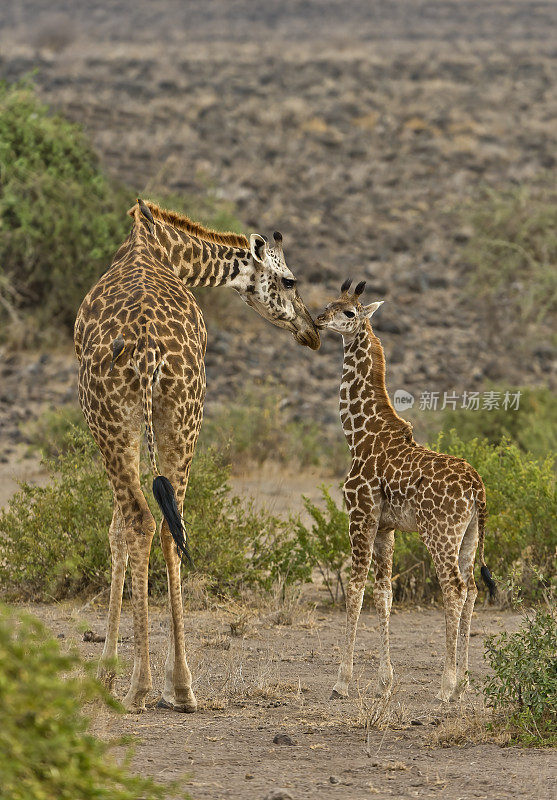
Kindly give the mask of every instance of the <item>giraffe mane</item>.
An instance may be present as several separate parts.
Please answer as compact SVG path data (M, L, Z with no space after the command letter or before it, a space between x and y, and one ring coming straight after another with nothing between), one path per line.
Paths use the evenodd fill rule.
M383 348L379 339L375 334L368 319L366 324L370 338L372 357L372 383L379 401L378 405L392 417L392 421L401 423L401 428L408 429L412 433L412 425L398 415L391 403L385 382L386 364Z
M159 220L169 225L204 241L241 248L249 250L249 240L242 234L238 234L231 232L218 232L193 221L186 216L160 207L148 201L144 201L156 220ZM133 213L133 208L130 213Z

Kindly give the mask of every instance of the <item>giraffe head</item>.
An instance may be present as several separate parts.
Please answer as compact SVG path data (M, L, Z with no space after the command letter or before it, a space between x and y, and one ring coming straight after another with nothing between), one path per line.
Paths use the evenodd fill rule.
M282 235L276 230L274 234L275 247L269 247L267 240L258 234L252 234L250 238L250 248L254 270L246 280L234 286L244 301L253 308L263 317L275 325L290 330L298 343L317 351L320 345L320 337L313 320L299 294L297 287L297 280L286 264L282 247Z
M329 329L349 338L353 338L362 328L366 322L381 305L385 301L378 301L365 306L360 303L359 298L365 288L365 281L360 282L356 287L353 293L349 292L352 280L348 279L342 284L340 296L335 300L327 304L324 310L316 319L316 325L318 329Z

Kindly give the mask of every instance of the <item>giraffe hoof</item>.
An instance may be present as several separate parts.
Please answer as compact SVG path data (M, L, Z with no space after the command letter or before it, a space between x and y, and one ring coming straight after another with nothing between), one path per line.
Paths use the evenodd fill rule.
M330 700L345 699L346 699L348 695L346 694L342 694L335 689L334 688L330 696Z
M194 700L193 702L180 704L171 703L161 697L156 704L156 708L175 711L175 712L186 713L192 713L196 712L197 708L197 702Z
M126 712L126 713L139 715L146 711L145 705L128 705L123 701L122 704Z
M168 710L173 710L173 704L172 704L165 700L161 697L155 704L155 708L163 709Z

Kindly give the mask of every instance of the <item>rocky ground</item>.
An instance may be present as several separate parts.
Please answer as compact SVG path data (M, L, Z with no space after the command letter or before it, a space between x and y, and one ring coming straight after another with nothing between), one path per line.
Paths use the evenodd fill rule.
M261 4L251 0L195 2L134 0L91 0L85 7L67 0L52 0L47 7L35 0L23 0L0 7L0 76L12 80L34 70L42 98L84 126L108 169L133 189L129 197L165 189L188 195L208 191L233 203L247 230L283 230L288 261L299 277L307 300L315 311L347 275L368 280L368 297L387 299L375 323L387 351L390 386L415 392L474 389L492 380L506 385L555 383L555 351L542 330L532 342L510 334L508 308L493 316L468 288L461 247L471 233L449 214L484 183L500 188L514 181L528 181L555 166L554 120L557 109L554 36L555 4L545 2L392 0L388 2L300 0ZM209 402L234 395L241 386L272 375L283 384L294 412L335 426L341 342L329 335L317 355L297 346L290 337L271 328L233 300L223 320L211 320L208 356Z

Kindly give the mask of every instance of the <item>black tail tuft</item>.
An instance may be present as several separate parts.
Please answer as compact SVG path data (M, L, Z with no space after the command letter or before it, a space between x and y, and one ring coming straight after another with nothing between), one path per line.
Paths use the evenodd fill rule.
M481 566L481 576L488 589L490 598L491 600L495 599L497 594L497 590L496 585L487 566L485 564Z
M186 533L181 516L178 509L174 490L169 480L165 477L159 475L154 479L152 488L153 494L159 506L173 538L180 556L185 556L193 569L193 562L188 549Z

